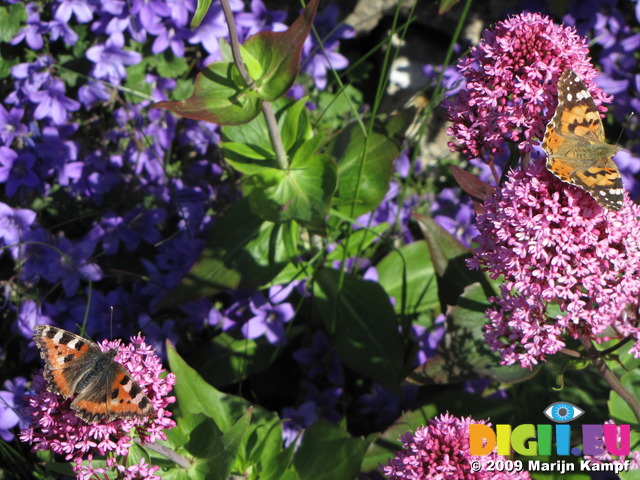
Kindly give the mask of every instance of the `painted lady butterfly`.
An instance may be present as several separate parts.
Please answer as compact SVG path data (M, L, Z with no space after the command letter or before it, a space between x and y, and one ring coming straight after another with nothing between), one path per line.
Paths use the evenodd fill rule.
M44 375L49 384L47 389L67 399L74 396L71 406L79 417L86 422L93 423L98 421L109 422L115 419L150 416L154 411L152 403L122 365L114 361L116 350L103 351L94 343L82 337L62 329L47 325L36 325L34 338L45 364Z
M603 124L599 113L591 95L578 75L571 70L564 70L558 81L558 104L555 114L547 126L542 146L547 154L547 169L563 181L578 186L590 194L598 204L609 210L618 211L623 207L624 191L620 174L612 158L621 147L606 143Z

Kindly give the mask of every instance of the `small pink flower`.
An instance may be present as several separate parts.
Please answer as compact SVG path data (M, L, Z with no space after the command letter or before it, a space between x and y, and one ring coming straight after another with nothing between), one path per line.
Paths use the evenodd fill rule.
M168 395L176 381L172 372L163 377L164 370L158 357L150 346L145 343L144 338L139 335L131 338L131 343L125 346L118 341L104 341L98 345L104 351L116 349L118 353L115 360L124 365L134 379L144 391L153 404L155 411L154 415L146 419L137 418L116 420L108 423L96 423L88 424L81 420L70 407L71 401L48 391L46 382L41 373L35 376L32 383L33 393L26 397L25 417L30 421L30 426L20 432L20 440L31 443L34 450L48 450L64 456L66 460L74 462L74 469L78 479L89 478L107 473L104 469L92 467L92 460L95 455L107 456L108 463L112 459L113 466L128 454L133 436L137 437L142 445L166 438L164 430L176 426L167 408L176 398ZM145 468L151 477L132 476L120 478L158 478L151 475L154 467Z
M443 104L453 125L449 128L448 133L456 138L458 144L450 143L450 148L461 152L471 158L479 158L489 162L509 149L507 143L516 143L521 152L527 152L543 137L545 125L555 111L556 83L562 71L570 67L582 78L601 110L606 111L601 102L610 100L592 81L597 72L589 62L587 44L584 38L577 35L573 28L554 24L547 16L526 12L498 23L494 28L483 32L481 42L471 49L469 56L461 60L458 65L467 82L465 87L454 97L447 98Z
M483 420L475 421L471 417L463 418L458 418L445 413L440 416L430 420L427 426L418 428L415 433L409 432L402 436L403 447L389 463L382 468L384 473L391 480L427 480L431 479L446 480L488 480L497 478L494 472L487 468L487 464L503 458L494 452L484 456L472 456L469 450L469 425L474 423L491 425ZM529 473L525 471L502 474L500 478L506 480L523 480L530 479ZM472 468L472 462L480 462L480 469Z
M473 239L479 244L468 266L487 270L493 279L503 278L498 296L490 299L496 304L486 312L490 322L486 328L486 337L491 348L499 352L505 364L519 363L524 367L530 367L564 347L566 336L584 335L599 343L605 333L610 338L632 337L636 342L630 351L640 358L640 328L638 321L640 286L640 207L627 200L620 212L611 212L600 207L586 191L559 180L545 168L543 159L535 157L526 169L509 173L507 181L485 200L485 212L477 216L478 235Z

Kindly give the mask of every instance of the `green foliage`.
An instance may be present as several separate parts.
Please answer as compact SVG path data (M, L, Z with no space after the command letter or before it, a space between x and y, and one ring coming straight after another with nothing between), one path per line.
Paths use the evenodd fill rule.
M210 65L197 76L193 95L187 99L176 102L163 101L155 104L153 108L160 108L169 110L183 117L226 125L239 125L248 122L259 114L261 107L261 100L255 96L243 80L235 64L228 62L217 62Z
M333 204L338 211L353 217L357 217L372 210L378 206L387 192L392 171L393 163L400 152L400 144L389 136L389 132L380 124L376 123L374 131L365 133L359 124L351 124L336 137L327 147L328 153L336 158L338 165L338 189Z
M376 265L380 283L390 297L395 299L394 307L397 313L407 315L412 315L439 309L439 303L437 293L435 272L430 258L430 254L426 241L416 241L391 252Z
M379 284L359 279L332 269L323 269L317 274L314 293L320 315L328 331L335 335L335 346L343 361L355 371L375 380L389 390L396 390L402 377L404 364L403 351L403 340L399 333L395 313L383 289Z
M26 20L27 16L25 5L18 3L11 5L3 5L0 9L0 43L7 43L12 40L19 31L24 21Z
M203 380L170 346L168 350L169 362L172 370L180 380L176 386L176 395L180 411L176 418L177 427L167 433L166 445L189 462L189 467L184 470L160 458L153 458L154 463L161 465L162 478L195 480L204 479L226 479L232 476L254 479L260 478L309 479L348 479L355 478L367 448L373 437L366 439L352 437L340 427L324 422L317 422L307 431L294 460L293 447L283 449L281 438L281 422L277 416L257 406L252 406L244 399L220 392Z
M160 307L179 305L188 301L229 289L254 288L269 281L284 267L288 260L287 252L282 238L285 226L262 220L250 210L248 200L244 199L234 204L218 220L210 235L200 259L192 268L179 285L166 296Z
M311 426L306 433L300 448L296 454L294 464L301 480L348 480L356 478L364 455L369 444L373 438L365 439L353 438L340 428L325 421L318 421Z
M255 74L251 76L256 84L258 96L267 101L274 101L286 93L292 86L298 74L301 54L304 42L310 31L315 14L320 0L311 0L306 6L303 12L293 24L284 32L261 32L248 39L245 44L246 51L260 68L255 68ZM243 56L245 63L247 59Z

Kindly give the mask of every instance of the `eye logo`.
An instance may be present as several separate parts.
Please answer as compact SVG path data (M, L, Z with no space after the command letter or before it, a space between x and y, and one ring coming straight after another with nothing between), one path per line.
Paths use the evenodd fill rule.
M577 406L567 402L557 402L548 406L543 413L551 420L557 423L567 423L572 421L583 415L585 412Z

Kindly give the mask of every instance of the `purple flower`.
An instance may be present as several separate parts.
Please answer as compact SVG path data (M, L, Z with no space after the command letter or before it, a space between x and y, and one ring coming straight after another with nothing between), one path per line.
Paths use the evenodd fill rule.
M292 355L295 360L306 368L306 375L311 379L316 379L322 375L326 375L329 381L334 385L343 385L344 382L343 373L338 355L331 346L325 334L321 331L316 331L313 337L311 347L305 347L295 351Z
M241 329L243 335L248 339L255 339L265 335L270 344L279 345L283 345L285 341L285 337L284 324L289 322L295 314L295 310L291 304L287 303L282 303L278 305L273 305L269 302L261 295L254 295L249 304L250 309L253 314L244 324Z
M98 281L103 277L103 273L101 269L97 264L90 261L91 257L95 248L95 241L91 239L78 240L73 242L65 238L61 238L58 245L61 256L58 263L60 272L62 276L62 285L67 297L73 297L77 292L81 280Z
M14 196L20 187L24 187L31 189L37 187L40 183L40 179L34 172L34 165L37 157L30 153L23 153L19 155L14 151L6 147L0 147L0 183L5 182L5 193L10 197Z
M174 25L178 27L186 27L189 21L191 13L195 11L195 1L191 0L166 0L167 8L168 6L169 13L161 16L169 17Z
M30 92L28 95L29 100L38 105L34 112L34 119L41 120L45 118L50 118L54 124L60 125L67 122L68 112L74 112L80 109L80 103L65 96L65 86L62 80L53 77L44 90Z
M556 25L547 17L531 13L524 13L499 23L493 29L484 31L480 44L472 48L469 56L461 60L458 65L467 83L457 96L445 99L443 104L453 125L449 128L448 133L456 138L458 144L450 143L451 150L458 150L471 158L479 158L491 164L496 155L508 151L507 142L516 143L522 152L527 152L543 137L545 121L553 115L557 80L564 69L570 68L580 75L588 87L592 87L597 72L589 62L587 42L578 36L573 28ZM610 98L597 88L590 88L597 106Z
M168 395L175 383L175 376L171 373L165 375L160 359L141 336L131 337L131 343L125 346L118 341L104 341L98 344L102 351L113 349L117 350L116 361L124 366L151 401L156 413L148 418L119 419L108 423L96 423L88 424L77 417L68 400L47 390L47 382L40 373L34 377L32 384L33 392L29 395L25 412L30 425L21 431L20 436L21 441L30 443L35 451L49 450L63 456L75 464L73 468L80 478L84 478L94 470L92 463L93 455L108 455L107 461L114 469L117 462L113 462L127 457L134 435L144 445L166 437L164 430L173 428L175 424L167 408L176 398Z
M156 36L151 48L152 54L158 54L163 52L170 48L175 57L184 57L184 42L191 36L191 32L188 28L169 25L165 25L164 23L158 23L152 28L148 30L151 34Z
M93 15L92 6L90 2L86 0L58 0L59 2L58 6L55 10L54 14L54 18L64 24L67 24L70 20L72 15L75 15L77 23L87 23L93 19Z
M178 335L175 330L175 322L172 320L165 321L160 325L156 322L146 313L141 313L138 317L137 322L140 329L145 334L147 342L154 349L156 353L161 359L166 360L167 356L165 348L168 340L174 345L178 343L179 339Z
M438 347L444 335L444 324L446 319L445 315L441 314L434 319L434 326L428 329L419 324L415 323L412 326L412 331L413 335L416 339L418 346L418 350L416 353L415 365L422 365L426 363L429 358L435 356Z
M6 147L10 147L13 141L16 137L20 138L27 134L27 127L21 122L24 114L24 109L20 107L14 107L8 112L2 104L0 104L0 138Z
M78 40L78 36L74 30L70 28L68 24L59 20L54 19L49 23L50 33L50 37L51 41L55 41L62 38L65 43L70 46L75 45Z
M42 278L52 283L57 282L60 278L61 274L56 267L59 265L60 260L59 255L52 243L50 235L42 228L36 228L24 234L23 264L20 270L20 280L27 283L35 283Z
M336 29L334 25L338 24L339 9L336 4L330 3L323 11L318 13L314 20L314 25L322 40L322 49L320 49L314 35L307 37L303 46L301 69L312 77L317 88L323 90L327 85L327 71L332 70L340 70L346 68L349 63L346 57L337 52L339 45L339 39L353 38L355 32L350 26L342 25Z
M484 201L485 212L477 216L478 235L474 239L478 247L469 263L470 267L486 269L494 280L503 276L499 297L490 299L497 304L486 312L490 321L485 330L490 347L499 352L507 365L518 362L524 367L530 367L564 347L566 334L576 338L581 334L599 343L602 334L634 338L636 342L630 351L640 358L640 329L637 318L640 290L640 208L627 199L619 212L610 212L600 207L586 191L561 181L547 170L542 159L537 158L523 171L511 171L506 182Z
M6 204L0 202L0 238L3 247L8 247L14 259L18 259L20 251L24 250L24 246L20 247L19 244L23 241L25 233L29 231L36 218L36 213L27 209L13 209Z
M316 407L315 403L311 401L307 401L297 408L287 407L283 408L281 416L283 420L282 429L282 436L284 447L287 448L295 441L297 450L304 434L304 430L311 426L317 419Z
M497 478L494 472L487 468L488 463L492 464L499 460L504 461L504 457L494 452L488 455L480 456L472 456L469 449L469 424L490 424L483 420L475 421L471 417L463 418L457 418L446 413L430 420L427 425L419 428L414 432L409 432L402 436L403 446L382 470L389 480L426 480L431 479L454 480L488 480ZM503 473L498 476L503 480L521 480L530 479L530 474L526 471L515 473ZM472 463L479 463L479 468L472 468Z
M194 45L201 44L204 49L210 54L218 56L219 50L219 38L228 38L228 29L221 6L217 3L212 4L204 18L189 40L189 43ZM206 64L218 59L207 59ZM240 10L244 7L243 5Z
M97 45L90 48L86 51L86 57L90 60L95 63L93 74L96 78L106 80L117 85L126 77L126 66L135 65L142 61L142 56L137 52L124 50L124 36L119 33L115 33L110 36L105 45Z
M465 79L459 69L453 66L448 66L444 71L442 78L442 86L444 89L445 96L452 96L458 94L466 85ZM436 82L442 70L442 66L435 66L430 64L423 67L423 72L431 85L435 85ZM461 50L458 47L457 50Z
M78 100L89 110L96 102L106 102L111 98L111 94L104 82L90 81L89 82L81 86L78 91Z
M341 397L343 393L343 388L335 386L331 386L327 388L323 389L318 388L315 383L305 380L300 381L300 390L302 398L309 399L315 403L318 414L322 418L335 423L339 421L343 417L338 408Z
M471 244L471 240L477 233L477 229L473 223L474 215L473 207L468 199L462 202L460 189L444 188L438 195L435 200L431 205L432 212L434 220L448 232L455 236L468 248Z
M131 252L138 248L141 241L145 241L146 243L153 244L161 240L161 235L158 229L158 225L166 219L166 212L162 209L143 210L142 208L137 208L122 217L117 216L111 212L107 212L103 217L101 224L101 232L100 237L104 250L107 255L115 255L118 251L118 249L121 244L127 252Z
M31 92L38 91L46 83L51 79L51 66L56 62L53 58L47 55L39 57L36 61L29 63L21 63L12 67L11 72L13 78L18 79L16 91L9 95L4 102L21 106L23 100L23 96Z
M9 42L13 45L17 45L25 39L28 46L33 50L39 50L44 46L43 34L47 33L47 25L40 20L40 5L33 3L26 4L27 16L26 26Z
M133 40L140 43L145 42L147 35L147 30L160 20L155 10L167 11L166 2L159 0L154 0L130 2L126 2L119 0L104 0L99 3L102 10L101 14L92 24L92 31L102 33L110 36L128 31Z
M283 23L287 16L286 12L282 10L269 10L264 4L262 0L251 0L250 12L241 12L235 15L236 23L240 30L244 30L243 37L247 38L261 31L285 31L288 27Z
M360 396L358 403L361 408L361 412L368 417L373 417L367 422L376 428L383 428L393 423L398 417L400 412L399 397L387 391L378 384L373 384L371 393L366 393ZM416 390L416 386L410 386L414 392Z
M11 442L14 438L14 434L9 430L19 424L20 428L25 428L26 424L22 418L21 411L24 405L24 403L22 399L26 392L26 379L22 377L17 377L12 380L6 380L3 385L4 389L0 391L0 438L6 442Z
M30 341L33 339L33 328L39 324L52 324L52 320L42 312L42 307L32 300L25 300L20 307L16 324L16 328L15 328L22 337Z

